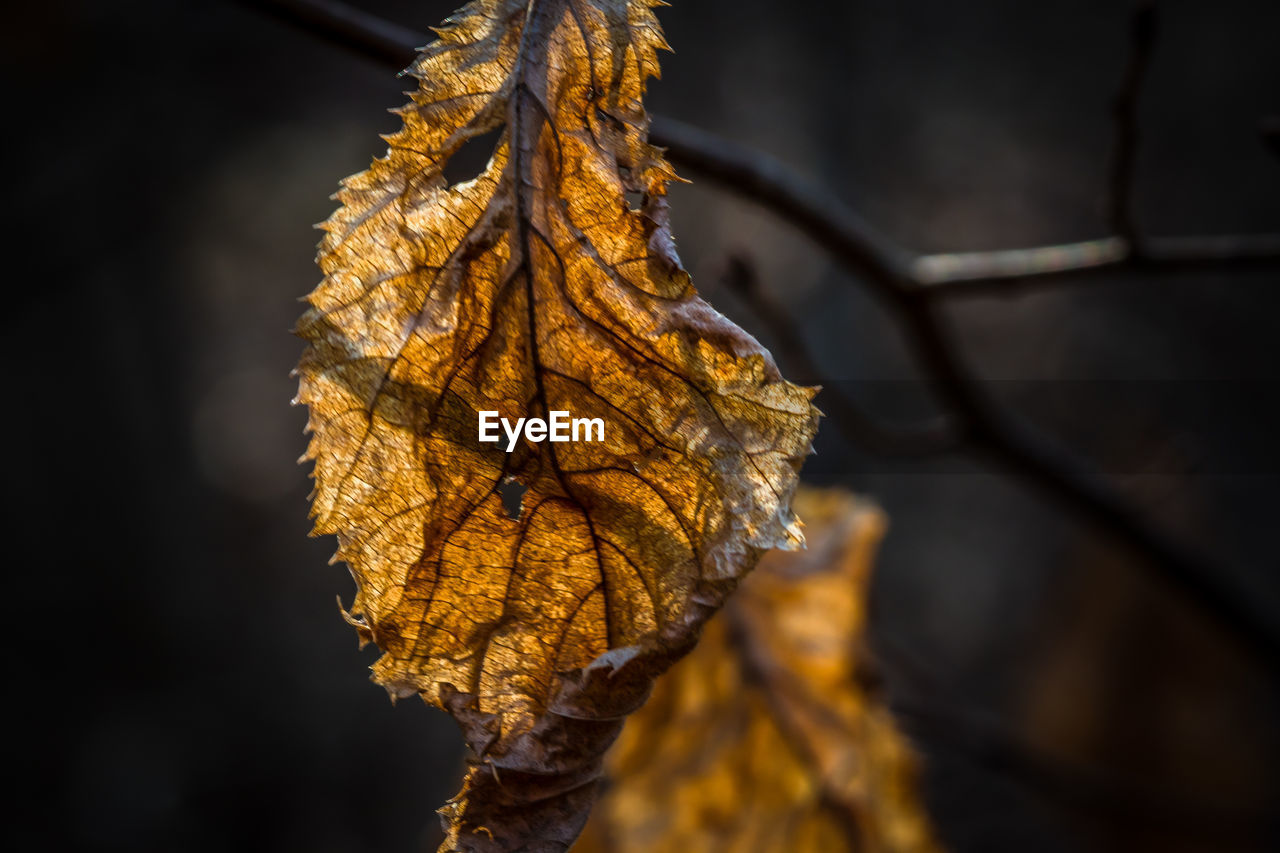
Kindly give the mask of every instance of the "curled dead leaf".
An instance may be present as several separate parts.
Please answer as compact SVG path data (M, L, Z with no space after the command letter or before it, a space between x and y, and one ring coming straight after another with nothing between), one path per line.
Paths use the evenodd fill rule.
M807 552L769 553L705 630L697 648L659 679L649 703L631 718L605 762L609 784L573 853L683 853L687 851L735 851L761 853L930 853L938 849L919 798L914 755L865 677L865 611L872 559L886 524L881 511L839 490L800 489L794 505L806 520Z
M689 649L703 624L766 548L796 548L803 541L789 502L817 425L813 391L783 381L767 351L699 298L678 259L668 226L665 187L675 174L648 140L642 94L665 44L648 0L477 0L445 23L408 72L420 82L384 157L343 183L318 256L324 275L297 330L309 345L301 361L299 400L309 406L315 533L335 535L359 588L347 618L383 651L373 677L397 696L417 694L455 716L476 756L462 791L444 810L448 850L565 850L578 833L593 798L601 758L626 715L643 703L653 678ZM480 410L514 421L564 411L605 422L603 442L519 442L512 452L478 439ZM488 167L472 180L448 185L443 166L467 141L501 130ZM504 512L501 488L511 477L527 488L517 519ZM627 193L642 193L640 210L628 205Z

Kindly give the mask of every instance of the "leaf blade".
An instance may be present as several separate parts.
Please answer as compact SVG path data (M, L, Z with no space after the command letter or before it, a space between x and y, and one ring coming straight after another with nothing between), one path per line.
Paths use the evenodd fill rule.
M455 715L478 758L460 797L445 809L449 849L514 849L534 842L566 846L584 819L601 754L657 674L688 649L704 622L764 549L803 542L789 499L818 421L811 390L786 383L760 345L698 298L676 255L667 220L665 187L675 174L649 142L642 95L664 43L648 1L477 0L460 13L409 70L421 82L385 157L343 183L318 256L324 275L297 330L310 344L301 362L299 399L311 408L315 533L335 535L359 588L348 618L383 650L373 676L397 697L417 694ZM477 440L477 413L484 409L514 420L564 410L606 422L603 443L522 443L510 454ZM491 161L476 179L448 186L443 165L468 139L505 128ZM516 519L504 511L499 487L511 476L528 488ZM626 203L627 192L644 193L639 211Z

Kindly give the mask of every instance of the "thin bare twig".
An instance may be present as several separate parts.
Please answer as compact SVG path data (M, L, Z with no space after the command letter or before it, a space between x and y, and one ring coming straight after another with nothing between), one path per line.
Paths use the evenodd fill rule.
M1280 267L1280 235L1225 235L1143 239L1140 253L1125 239L1113 236L1074 243L1030 248L979 252L945 253L917 256L911 263L911 277L921 285L937 289L940 296L1020 295L1033 288L1111 279L1117 271L1173 273L1230 272Z
M1201 557L1189 553L1112 492L1107 483L1071 458L1065 451L1032 432L989 399L979 383L968 374L930 288L913 277L911 263L837 199L789 171L771 157L666 119L662 124L671 156L678 150L680 161L722 181L725 187L784 216L845 265L847 269L881 297L905 328L907 339L943 401L955 417L963 439L984 456L1028 482L1146 558L1146 564L1209 613L1229 632L1234 632L1262 652L1273 666L1280 666L1280 632L1265 607Z
M1112 106L1115 131L1110 177L1108 219L1113 232L1132 249L1139 249L1139 232L1134 210L1134 189L1139 135L1137 115L1138 101L1154 47L1157 20L1154 0L1138 0L1130 21L1130 49L1121 84Z
M882 425L864 413L857 403L838 386L825 378L803 337L789 317L786 307L760 286L753 264L742 255L730 255L722 280L768 329L794 381L823 385L817 402L852 443L883 456L915 457L939 454L959 448L958 437L945 420L919 426L893 428Z
M727 188L781 215L839 260L851 274L880 297L902 325L908 342L970 448L1093 524L1144 558L1143 564L1231 632L1261 652L1268 664L1280 668L1280 630L1263 604L1204 559L1190 553L1117 496L1106 483L1061 449L1027 428L995 403L966 368L935 296L948 290L914 277L919 261L882 235L826 190L800 178L772 157L681 123L654 117L650 139L667 148L670 159L721 182ZM253 3L400 69L409 63L414 48L427 40L329 0L263 0ZM1202 238L1178 242L1164 268L1210 264L1227 259L1197 255ZM1061 265L1041 274L1021 269L1016 278L1025 279L1065 273ZM1255 262L1280 262L1280 254L1263 251L1255 256ZM1082 269L1100 269L1096 262Z
M289 23L297 25L338 45L401 70L409 65L417 49L431 40L423 34L336 0L235 0L244 5L268 12Z
M1280 266L1280 235L1227 235L1207 237L1146 238L1140 255L1125 241L1119 244L1114 236L1072 244L997 251L915 255L901 248L819 188L809 186L772 158L685 124L654 115L649 138L664 149L672 161L723 183L726 187L767 206L809 231L859 236L856 242L870 251L856 252L845 246L845 264L870 269L886 265L906 279L928 287L941 296L1021 292L1025 287L1076 283L1099 273L1111 273L1119 266L1140 265L1162 273ZM401 70L412 61L415 49L429 41L427 36L334 0L236 0L300 26L336 44ZM1131 168L1112 167L1112 184L1129 187ZM1272 124L1264 121L1261 134L1269 140L1278 134ZM1140 83L1143 74L1127 72L1124 87ZM837 238L820 241L829 249L841 240ZM1136 67L1141 71L1148 61L1141 55ZM1135 39L1143 34L1142 27L1134 25ZM1133 147L1128 141L1117 148Z
M1075 283L1096 276L1113 274L1121 268L1167 273L1280 268L1280 234L1146 238L1140 255L1126 239L1116 236L1068 244L995 251L914 255L895 244L824 189L796 174L774 157L672 119L654 116L650 138L667 149L668 159L722 184L724 188L785 217L884 294L877 281L897 280L903 288L925 288L935 297L1022 292L1029 285Z
M773 211L809 236L882 296L892 301L901 283L909 283L912 257L834 196L801 177L772 156L671 118L652 116L650 139L664 148L669 159L721 184L724 189Z

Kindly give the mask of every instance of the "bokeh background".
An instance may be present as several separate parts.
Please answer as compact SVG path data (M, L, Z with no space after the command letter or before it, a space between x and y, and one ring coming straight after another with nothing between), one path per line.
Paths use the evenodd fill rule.
M8 827L23 849L393 851L435 849L435 807L454 791L463 753L451 721L414 701L395 706L366 677L374 650L359 651L334 602L354 592L345 568L325 565L335 543L307 538L303 412L288 405L300 343L288 333L317 277L313 251L337 181L381 154L405 85L387 69L238 3L46 0L10 5L0 34L7 100L4 253L11 319L5 324L12 613L5 764L31 799ZM911 463L881 459L849 444L829 422L804 473L811 483L845 485L880 502L892 520L873 587L874 637L890 692L926 758L926 796L942 839L955 851L1280 850L1280 696L1273 670L1148 574L1131 556L1033 491L961 455ZM779 4L762 0L680 0L660 14L674 48L649 99L653 109L770 152L834 191L901 244L928 251L1006 248L1100 236L1110 131L1109 104L1124 67L1129 6L1117 0L857 0ZM1276 532L1280 482L1280 275L1274 272L1158 276L1124 273L1008 299L960 299L948 311L975 371L1025 420L1071 446L1128 497L1280 618ZM1280 4L1265 1L1162 2L1160 34L1140 108L1138 215L1149 234L1280 231L1280 160L1259 140L1258 120L1280 112ZM934 411L890 316L799 232L705 181L673 188L674 225L686 265L713 304L770 344L763 327L721 282L728 255L745 252L811 342L828 377L884 417L905 421ZM422 31L451 12L452 2L361 0L356 5Z

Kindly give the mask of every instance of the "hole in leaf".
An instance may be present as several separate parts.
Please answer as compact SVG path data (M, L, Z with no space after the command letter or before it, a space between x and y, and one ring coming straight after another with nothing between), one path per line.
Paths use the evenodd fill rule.
M643 205L644 193L640 191L631 190L625 192L625 198L628 205L631 210L636 212L640 211Z
M504 128L500 126L492 130L470 138L450 156L444 165L442 172L449 187L475 178L483 172L496 148Z
M499 490L503 505L508 517L514 520L519 518L521 514L523 497L528 490L526 486L511 478L507 478L500 486Z

